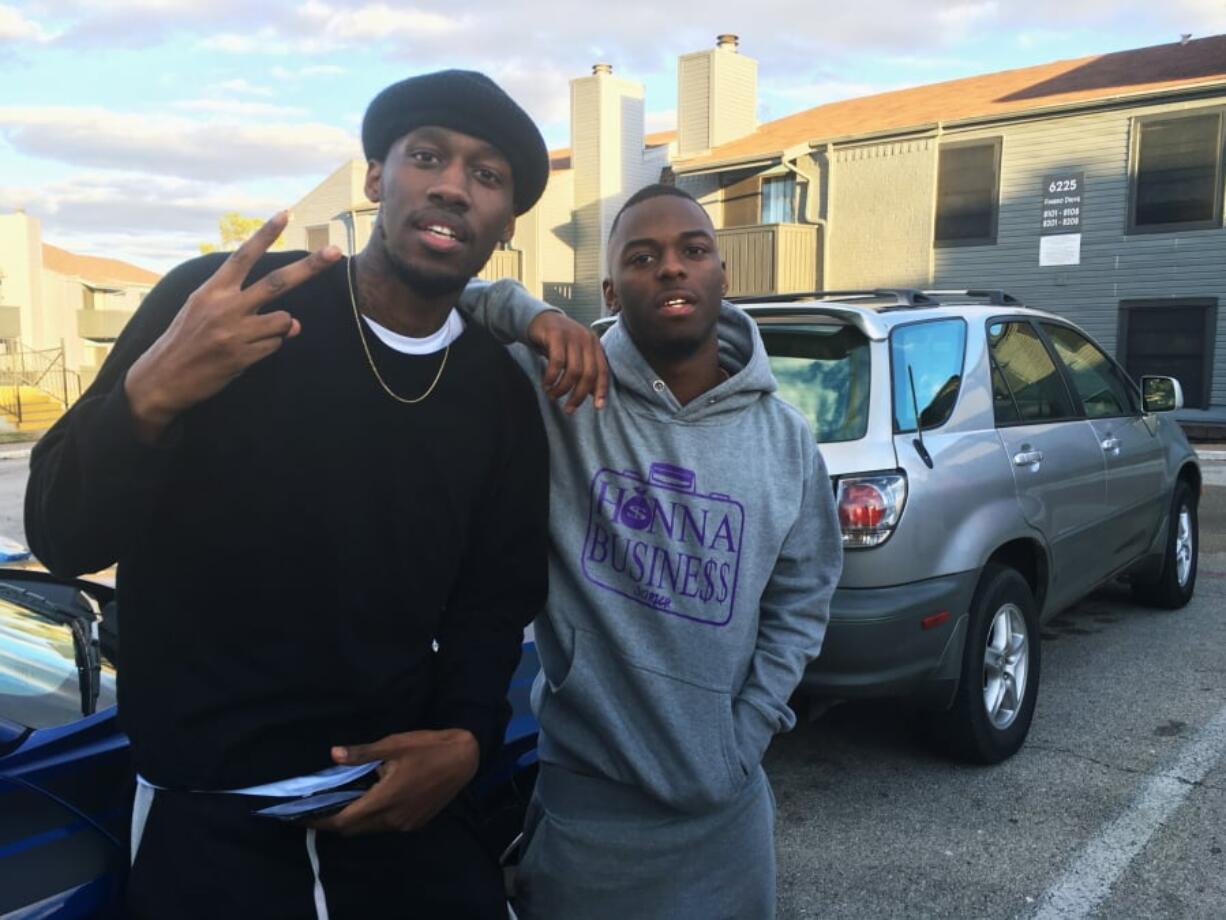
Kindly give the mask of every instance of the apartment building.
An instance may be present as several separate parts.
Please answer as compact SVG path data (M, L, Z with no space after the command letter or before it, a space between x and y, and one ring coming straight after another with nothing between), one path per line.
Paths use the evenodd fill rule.
M73 378L68 390L71 399L93 380L107 352L145 295L161 277L157 274L123 261L76 254L42 241L40 221L22 211L0 215L0 355L19 355L23 357L0 361L0 370L15 366L35 368L54 360L53 352L59 351L62 368ZM53 394L64 391L64 380L47 379L48 388Z
M676 182L701 197L716 223L734 294L759 295L818 288L916 287L941 289L1002 288L1031 305L1066 315L1089 330L1133 373L1172 373L1184 383L1186 425L1226 423L1226 350L1218 350L1219 306L1226 297L1226 230L1223 223L1223 160L1226 147L1226 35L962 79L823 105L774 121L733 140L699 149L684 142L671 166Z
M1184 383L1186 424L1226 425L1226 349L1218 349L1219 306L1226 298L1226 235L1223 174L1226 155L1226 36L1216 36L984 75L825 104L761 124L756 120L759 63L741 50L738 36L719 35L713 48L679 55L677 131L645 135L643 86L601 63L571 83L571 147L553 152L550 184L538 205L519 220L515 238L486 265L484 277L514 277L585 322L600 315L606 238L613 215L631 193L652 181L674 182L699 198L715 224L733 295L754 296L847 288L1002 288L1034 306L1066 315L1096 335L1133 373L1172 373ZM360 187L365 164L354 160L296 204L286 242L303 248L333 242L352 251L365 243L374 211Z

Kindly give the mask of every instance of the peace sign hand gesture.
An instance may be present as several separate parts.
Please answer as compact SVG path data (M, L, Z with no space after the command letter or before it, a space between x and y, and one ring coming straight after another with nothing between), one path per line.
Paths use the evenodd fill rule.
M332 245L272 272L244 290L241 285L251 269L282 232L289 216L283 211L269 220L219 267L217 271L190 295L168 328L130 367L123 382L139 439L153 444L179 414L216 394L249 367L277 351L285 340L300 333L300 323L286 311L257 312L264 306L328 268L340 258L342 252Z

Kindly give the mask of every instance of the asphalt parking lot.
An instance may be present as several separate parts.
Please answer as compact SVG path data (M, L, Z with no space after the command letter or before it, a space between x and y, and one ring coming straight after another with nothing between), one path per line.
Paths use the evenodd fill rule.
M949 762L926 746L911 713L895 703L842 704L775 741L766 763L778 801L779 918L912 918L1014 917L1032 920L1079 918L1226 918L1226 524L1226 463L1207 464L1201 510L1200 572L1196 597L1184 611L1168 612L1138 608L1122 586L1106 587L1049 623L1043 631L1041 691L1030 738L1018 755L996 768L970 767ZM0 460L0 535L22 540L21 509L28 460Z
M970 767L949 762L925 746L913 715L896 704L846 704L776 740L766 762L778 800L779 918L977 917L1058 918L1226 918L1226 636L1226 480L1206 489L1201 508L1202 551L1196 597L1182 612L1137 608L1123 586L1106 587L1052 621L1043 629L1041 693L1029 740L1017 756L997 767Z

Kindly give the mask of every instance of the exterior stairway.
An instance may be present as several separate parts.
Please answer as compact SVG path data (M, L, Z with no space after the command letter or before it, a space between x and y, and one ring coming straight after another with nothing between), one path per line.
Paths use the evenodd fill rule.
M66 411L63 403L38 388L30 386L0 386L0 418L4 421L0 428L17 431L42 431L51 427ZM22 410L20 423L17 419L16 413L7 408L17 404L19 395Z

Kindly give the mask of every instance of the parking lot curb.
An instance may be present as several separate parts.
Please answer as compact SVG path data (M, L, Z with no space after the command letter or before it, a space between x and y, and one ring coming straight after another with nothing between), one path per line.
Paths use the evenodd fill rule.
M0 451L0 460L24 459L29 457L31 452L32 448L4 450ZM1226 452L1223 456L1226 457Z
M1226 461L1226 451L1218 450L1209 450L1205 451L1197 451L1198 457L1202 460L1219 462Z

